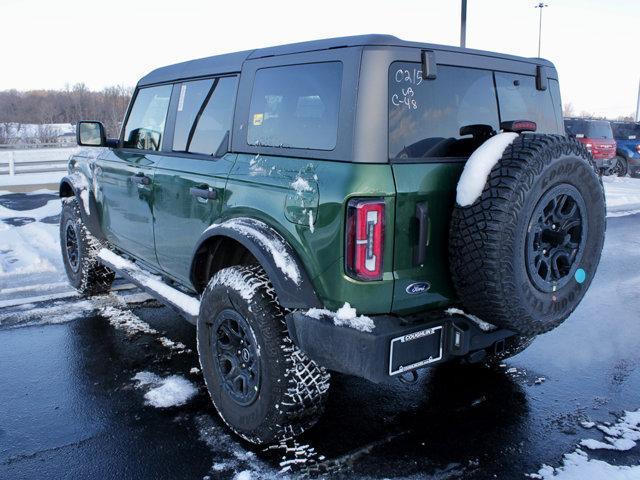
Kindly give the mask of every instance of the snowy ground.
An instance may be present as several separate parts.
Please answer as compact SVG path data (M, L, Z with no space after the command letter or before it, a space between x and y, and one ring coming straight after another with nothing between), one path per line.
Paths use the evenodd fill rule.
M595 281L584 301L564 326L538 339L528 350L497 371L434 369L422 374L416 385L379 385L335 374L327 414L315 429L297 441L288 441L267 450L253 448L235 439L213 413L199 370L193 328L143 294L120 281L117 293L80 301L66 284L59 252L57 218L61 203L48 191L29 194L0 194L0 384L0 465L0 478L248 478L266 479L303 476L333 478L491 478L640 479L640 397L640 303L637 298L640 285L640 214L628 214L640 210L640 180L605 178L609 220L604 255Z

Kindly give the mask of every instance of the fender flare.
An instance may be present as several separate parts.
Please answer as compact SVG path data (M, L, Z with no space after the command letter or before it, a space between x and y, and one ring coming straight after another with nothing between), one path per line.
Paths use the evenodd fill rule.
M191 281L195 285L196 254L204 243L216 237L225 237L235 240L246 248L257 260L264 269L271 282L278 297L278 301L283 307L291 309L314 308L323 308L306 271L292 247L277 231L262 221L246 217L237 217L226 221L210 226L203 234L196 245L190 270Z
M59 194L60 198L69 197L69 190L77 198L80 205L80 211L82 220L85 226L93 236L100 240L105 241L106 239L100 224L99 219L96 201L93 193L89 187L88 179L81 172L74 172L63 177L60 182L59 189Z

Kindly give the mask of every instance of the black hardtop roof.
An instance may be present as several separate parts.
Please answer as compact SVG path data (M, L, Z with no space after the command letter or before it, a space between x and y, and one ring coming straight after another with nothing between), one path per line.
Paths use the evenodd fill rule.
M365 35L342 37L310 41L244 51L192 60L155 69L146 75L138 82L138 86L174 81L189 78L239 72L245 60L346 47L371 46L406 47L468 53L496 58L502 58L522 62L543 65L554 68L553 64L547 60L539 58L529 58L465 48L408 41L402 40L392 35L371 34Z

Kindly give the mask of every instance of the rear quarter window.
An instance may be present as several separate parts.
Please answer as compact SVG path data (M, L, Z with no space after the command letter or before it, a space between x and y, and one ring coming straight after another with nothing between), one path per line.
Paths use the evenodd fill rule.
M338 131L338 120L342 79L342 62L337 62L318 63L266 68L256 71L250 106L247 134L247 144L255 146L325 150L333 150L336 146Z
M389 69L389 155L391 159L417 159L435 157L467 157L499 128L499 120L492 71L449 66L438 66L438 74L436 80L423 80L421 76L420 63L394 62Z

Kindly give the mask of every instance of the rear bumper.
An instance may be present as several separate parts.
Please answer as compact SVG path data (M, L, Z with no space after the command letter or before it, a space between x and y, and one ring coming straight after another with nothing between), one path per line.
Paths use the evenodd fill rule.
M616 157L614 157L606 159L604 158L594 158L595 163L598 168L603 169L608 169L614 166L615 158Z
M409 319L395 316L372 316L375 326L372 332L362 332L352 328L336 326L330 317L314 318L306 315L302 312L292 312L286 316L289 334L295 344L317 363L331 370L364 378L377 383L385 382L402 373L463 357L471 361L481 361L488 351L494 351L504 347L504 340L515 335L512 331L499 329L487 332L482 330L472 321L461 315L448 315L442 312Z

